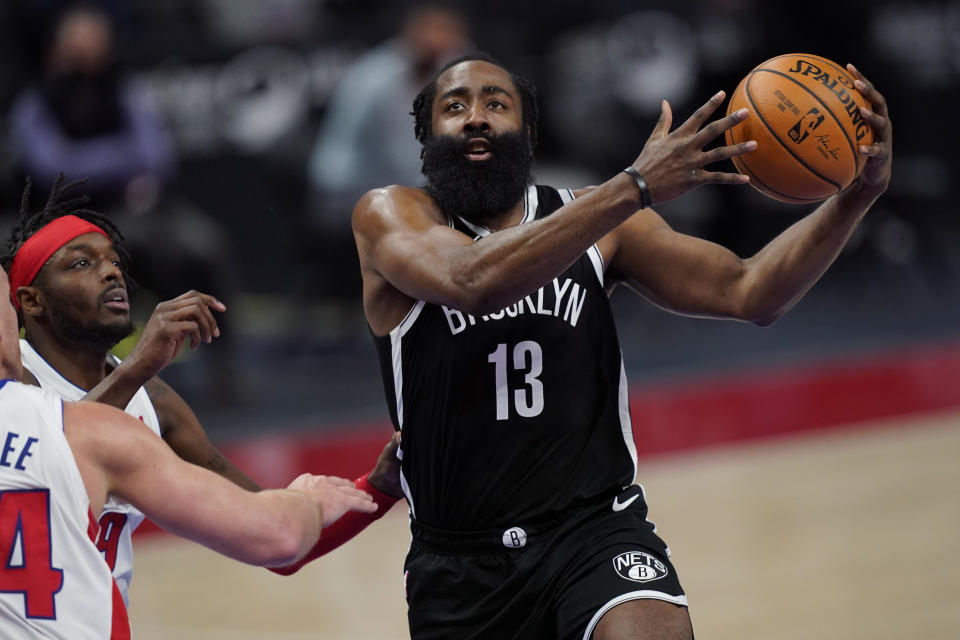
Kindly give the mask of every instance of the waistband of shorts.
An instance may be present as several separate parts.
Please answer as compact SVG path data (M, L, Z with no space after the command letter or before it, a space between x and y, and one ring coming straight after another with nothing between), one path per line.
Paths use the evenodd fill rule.
M615 490L607 496L574 506L554 516L536 521L519 522L501 528L472 531L451 531L434 528L411 518L410 525L413 540L426 549L443 553L487 553L516 551L525 547L533 545L568 521L580 515L606 506L619 490ZM519 538L511 536L511 531L523 538L523 545L515 544ZM509 545L504 539L514 542Z

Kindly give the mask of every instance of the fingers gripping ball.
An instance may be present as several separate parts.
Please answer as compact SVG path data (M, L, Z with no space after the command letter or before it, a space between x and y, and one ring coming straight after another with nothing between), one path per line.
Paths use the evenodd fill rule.
M853 78L842 66L817 55L796 53L778 56L761 63L742 80L729 101L728 114L746 106L750 111L750 117L725 132L727 144L731 145L754 139L758 144L756 151L732 158L737 170L751 177L750 184L769 197L790 203L814 203L840 192L852 183L863 168L866 158L858 153L859 146L872 144L874 133L858 109L871 104L854 88Z

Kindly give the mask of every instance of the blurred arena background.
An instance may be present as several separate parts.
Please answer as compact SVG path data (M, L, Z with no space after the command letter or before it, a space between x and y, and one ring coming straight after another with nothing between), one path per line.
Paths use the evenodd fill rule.
M776 54L803 50L857 65L887 98L895 126L894 180L834 266L793 311L769 329L675 317L622 290L613 297L632 394L633 419L653 518L670 545L691 601L696 633L708 638L957 638L960 632L958 560L960 515L960 220L951 189L960 135L948 115L960 96L960 1L807 3L797 6L749 0L647 2L604 0L582 3L488 1L462 4L454 21L432 23L415 37L426 50L481 47L539 85L543 115L535 174L541 183L578 187L602 181L636 158L654 123L660 99L669 98L678 122L720 88L730 91L754 65ZM276 487L305 470L354 476L368 470L390 432L373 344L362 317L349 217L352 202L367 189L417 177L416 149L398 170L383 159L414 141L403 74L423 71L403 53L412 2L376 0L106 0L97 4L113 25L109 61L98 83L71 88L50 74L51 23L70 3L54 0L5 0L0 7L0 223L4 231L14 222L26 173L42 186L45 170L59 163L70 179L88 175L96 207L115 216L134 248L134 273L142 287L133 305L143 321L156 303L190 288L212 291L228 304L223 339L183 358L162 374L196 410L211 437L256 480ZM289 579L232 563L167 536L140 535L131 616L140 638L406 638L400 567L409 537L402 508L398 507L354 542ZM707 187L659 208L672 225L748 255L810 208L776 203L749 189ZM128 124L101 93L69 101L70 90L102 91L128 86L151 123L132 135L137 144L52 156L30 112L30 95L59 99L81 138ZM345 114L354 116L355 139L334 141ZM358 156L352 169L343 148Z

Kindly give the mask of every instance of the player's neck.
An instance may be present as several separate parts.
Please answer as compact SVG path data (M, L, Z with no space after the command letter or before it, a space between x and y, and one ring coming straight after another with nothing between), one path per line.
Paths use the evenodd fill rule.
M89 391L103 380L107 373L106 360L107 352L100 348L74 342L69 342L45 332L31 332L25 337L41 357L62 376L74 385Z
M514 206L502 213L492 216L484 221L483 225L494 232L514 226L521 222L525 214L524 201L522 197Z

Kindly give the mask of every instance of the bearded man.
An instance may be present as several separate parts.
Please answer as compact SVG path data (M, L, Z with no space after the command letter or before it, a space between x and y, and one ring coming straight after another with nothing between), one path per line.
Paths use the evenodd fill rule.
M826 270L890 179L891 129L883 96L851 65L850 77L875 109L860 111L877 133L875 144L858 150L867 158L863 173L847 190L830 198L747 260L720 246L676 232L650 208L703 184L746 184L745 175L705 170L704 166L755 150L755 141L703 151L709 142L750 115L746 108L706 125L725 97L720 91L673 132L670 105L664 100L660 120L633 165L598 186L572 190L529 184L538 113L533 87L484 53L453 60L414 101L415 131L421 143L425 188L394 186L368 192L353 209L353 227L361 265L364 310L379 353L386 395L395 429L402 430L401 483L409 504L413 538L404 569L412 638L677 639L693 637L686 599L664 543L654 532L641 486L635 485L636 457L623 364L607 293L623 281L656 303L680 314L739 319L766 326L792 307Z

